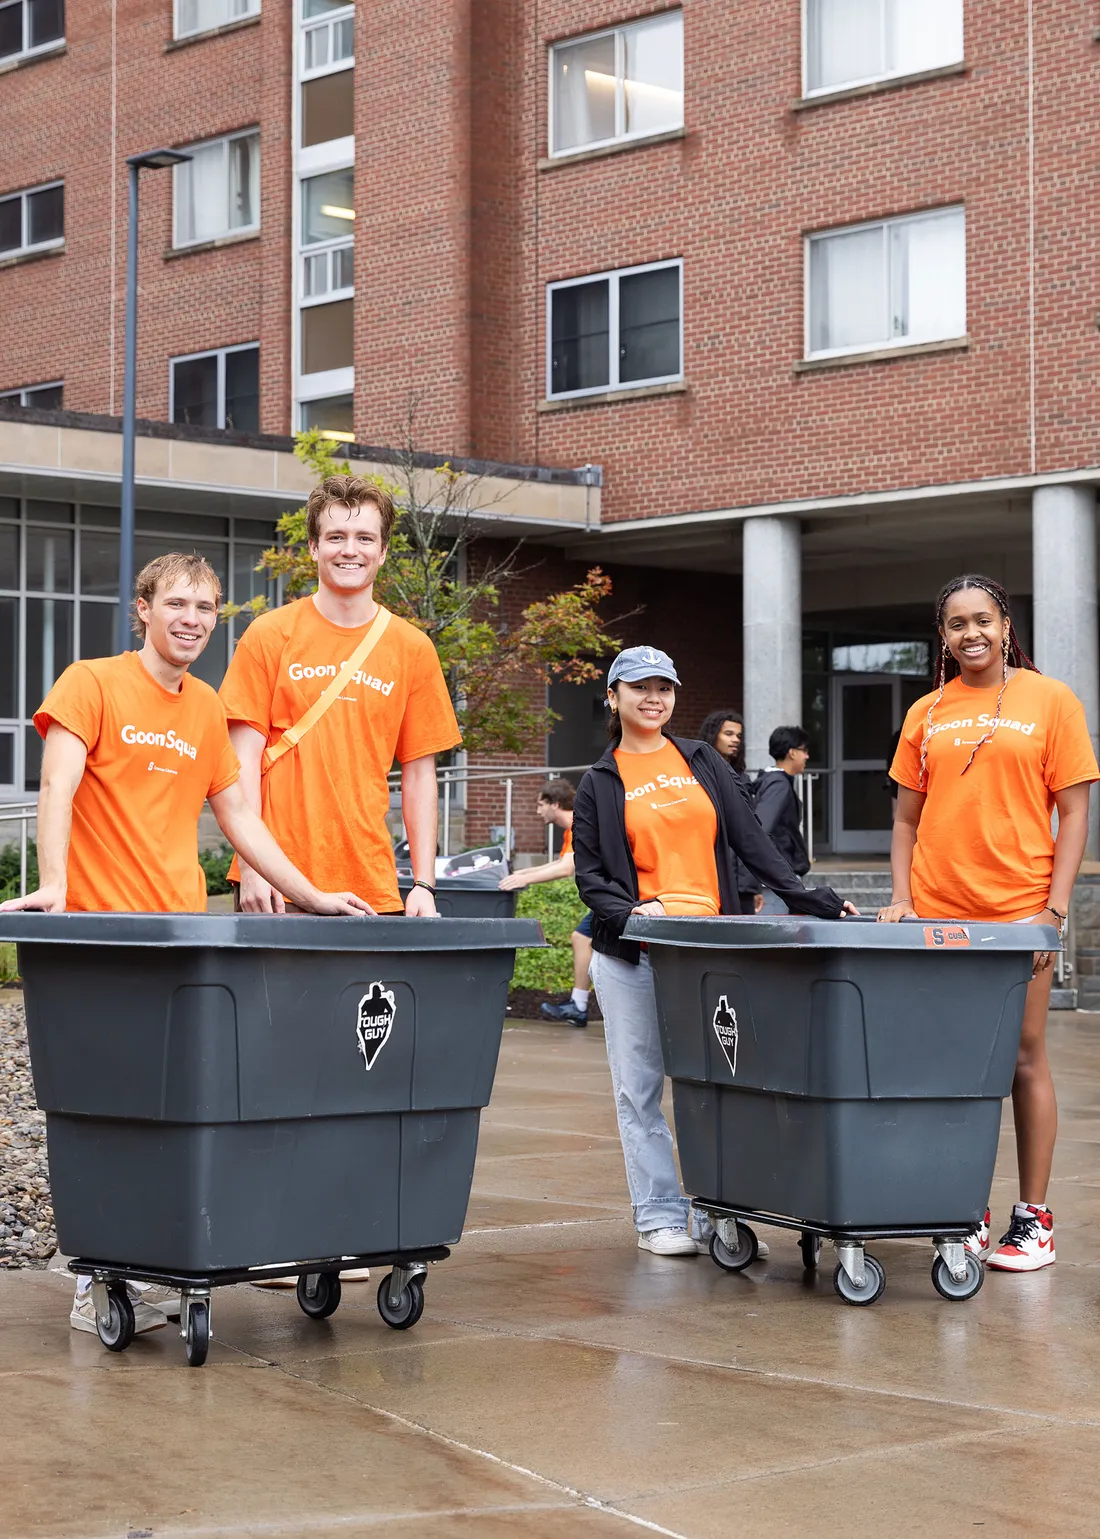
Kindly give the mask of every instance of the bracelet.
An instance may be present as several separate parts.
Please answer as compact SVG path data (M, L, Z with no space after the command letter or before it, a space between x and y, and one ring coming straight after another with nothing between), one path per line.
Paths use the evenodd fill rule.
M426 881L418 878L413 880L412 887L420 887L427 891L434 897L436 896L436 888Z
M1047 910L1053 914L1063 924L1066 922L1068 915L1060 911L1052 904L1048 902L1046 906Z

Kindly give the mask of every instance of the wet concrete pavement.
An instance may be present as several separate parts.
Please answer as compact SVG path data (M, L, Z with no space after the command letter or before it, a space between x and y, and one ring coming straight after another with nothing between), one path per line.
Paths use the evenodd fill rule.
M374 1309L375 1284L346 1286L340 1311L325 1323L307 1320L291 1295L238 1287L214 1294L213 1341L206 1368L189 1371L174 1328L146 1335L117 1357L67 1325L69 1290L63 1277L31 1271L0 1275L0 1531L6 1538L218 1535L464 1539L598 1539L648 1532L699 1539L764 1533L774 1539L820 1530L944 1538L965 1532L1095 1539L1100 1521L1100 1017L1053 1015L1050 1036L1063 1113L1053 1200L1059 1263L1032 1278L991 1274L976 1300L947 1304L931 1288L927 1242L876 1244L887 1271L887 1293L871 1309L850 1309L833 1295L829 1252L816 1279L804 1274L794 1238L771 1231L772 1258L732 1277L706 1259L660 1259L635 1249L601 1035L523 1024L507 1031L493 1102L485 1117L467 1236L449 1261L430 1272L424 1319L408 1335L387 1330ZM1011 1126L1005 1126L994 1193L994 1230L1004 1226L1015 1190Z

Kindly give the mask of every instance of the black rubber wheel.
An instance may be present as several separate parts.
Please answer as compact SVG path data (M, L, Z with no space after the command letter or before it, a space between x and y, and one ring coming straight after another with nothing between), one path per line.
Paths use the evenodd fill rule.
M338 1274L333 1272L319 1273L299 1276L297 1283L297 1298L299 1306L306 1315L313 1319L319 1320L327 1318L335 1312L341 1301L341 1282ZM315 1282L316 1290L312 1297L307 1291L307 1281Z
M189 1366L196 1368L203 1366L208 1354L210 1335L210 1325L209 1302L205 1300L195 1300L190 1304L185 1342L186 1357Z
M974 1296L983 1286L985 1278L985 1268L977 1257L967 1252L966 1259L967 1276L960 1283L952 1275L942 1257L937 1254L931 1269L932 1282L938 1293L945 1299L951 1301L964 1301Z
M106 1349L113 1352L122 1352L131 1345L135 1334L135 1316L133 1306L124 1283L108 1284L109 1310L109 1323L106 1329L97 1314L96 1324L99 1338Z
M802 1232L799 1243L801 1255L804 1267L807 1271L816 1271L818 1268L822 1245L821 1236L807 1232Z
M731 1250L722 1240L716 1230L712 1235L710 1242L710 1254L713 1261L725 1271L736 1273L742 1271L757 1259L758 1251L757 1237L752 1229L738 1221L736 1227L738 1245L736 1250Z
M846 1303L856 1306L866 1306L874 1303L882 1294L886 1286L885 1271L876 1258L865 1253L864 1259L865 1279L863 1288L857 1288L839 1263L834 1273L834 1287L836 1292Z
M377 1295L377 1303L380 1316L387 1325L396 1330L408 1330L419 1321L424 1309L424 1291L422 1282L418 1279L411 1281L402 1293L400 1305L396 1311L391 1307L388 1296L392 1274L387 1274L380 1283Z

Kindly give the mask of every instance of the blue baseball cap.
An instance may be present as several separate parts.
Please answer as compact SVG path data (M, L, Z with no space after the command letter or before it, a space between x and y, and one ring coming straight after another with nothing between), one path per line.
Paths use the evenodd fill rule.
M671 658L664 651L648 646L636 646L622 650L613 661L608 676L608 687L620 681L634 684L654 676L666 679L679 686L680 682Z

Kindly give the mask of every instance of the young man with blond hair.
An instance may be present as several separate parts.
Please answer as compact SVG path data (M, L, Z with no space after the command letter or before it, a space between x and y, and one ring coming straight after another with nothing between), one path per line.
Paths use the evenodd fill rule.
M257 616L239 639L220 691L239 761L244 794L289 855L318 883L340 882L363 894L378 913L401 913L392 840L385 823L389 804L388 774L396 760L401 766L401 803L415 882L404 910L409 916L433 915L438 803L434 756L458 746L461 737L441 667L431 640L413 625L383 609L374 598L374 583L385 561L397 510L388 494L365 478L342 474L329 476L311 493L306 507L309 549L317 563L318 587L314 594ZM283 912L288 893L257 871L244 850L230 878L239 880L239 906L246 912ZM321 698L342 678L341 686L318 714ZM343 665L362 659L346 677Z
M5 910L168 912L206 910L205 878L198 860L198 821L207 799L226 837L305 911L330 914L370 914L370 906L349 892L322 893L289 861L242 794L238 765L219 698L208 685L187 675L190 665L201 655L217 622L222 586L201 555L170 554L149 563L136 578L134 612L135 632L144 639L140 651L73 663L62 674L34 716L44 745L36 830L41 884L35 892L2 905ZM74 1329L96 1331L89 1279L80 1279L71 1318ZM138 1330L164 1326L167 1314L152 1304L153 1292L135 1290Z

